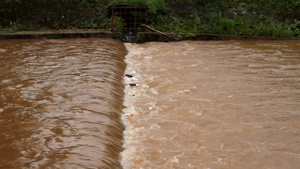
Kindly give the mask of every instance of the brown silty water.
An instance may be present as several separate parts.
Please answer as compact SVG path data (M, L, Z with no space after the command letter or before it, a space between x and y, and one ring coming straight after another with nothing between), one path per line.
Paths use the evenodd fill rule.
M127 52L125 47L121 42L108 39L73 39L61 40L18 40L0 41L0 161L0 168L6 169L33 168L99 168L103 169L122 168L120 164L119 153L122 149L122 132L124 128L120 119L124 92L123 78L125 67L124 57Z
M163 43L125 44L130 53L126 56L127 66L126 73L135 77L124 77L126 85L122 119L125 126L121 166L118 153L122 150L123 126L120 122L124 86L121 81L125 68L124 57L126 50L123 44L115 40L103 39L70 39L68 40L22 40L0 41L0 168L146 168L279 168L300 168L300 131L299 127L300 111L300 41L224 41Z
M195 42L187 41L185 42L133 44L126 44L129 53L126 57L127 67L125 73L134 77L125 77L125 99L122 119L125 125L124 135L125 139L121 163L125 169L143 168L162 169L177 168L184 169L189 168L218 169L222 168L257 169L281 169L285 168L294 169L300 169L300 41L215 41Z

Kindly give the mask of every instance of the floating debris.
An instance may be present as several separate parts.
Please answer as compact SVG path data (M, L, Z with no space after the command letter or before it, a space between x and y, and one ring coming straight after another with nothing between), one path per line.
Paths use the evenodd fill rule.
M131 91L129 89L127 93L131 96L135 96L136 95L136 91Z
M132 83L130 84L127 85L134 86L139 86L139 84Z
M126 113L125 116L129 116L133 117L135 115L132 113Z
M136 71L132 71L131 74L137 74L137 72Z
M124 75L129 78L133 78L133 75L127 74Z

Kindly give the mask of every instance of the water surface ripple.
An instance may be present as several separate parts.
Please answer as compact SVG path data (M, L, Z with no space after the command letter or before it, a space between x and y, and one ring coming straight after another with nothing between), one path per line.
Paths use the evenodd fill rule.
M123 100L123 87L122 80L125 68L124 57L127 52L123 44L118 41L107 39L61 39L59 40L20 40L0 41L0 161L0 168L99 168L103 169L120 168L119 153L122 149L122 137L123 126L120 120L121 107Z
M124 145L125 149L122 153L122 163L125 169L141 168L166 169L174 168L215 169L225 168L250 169L300 169L300 41L212 41L194 42L188 41L186 42L158 43L154 42L139 45L127 44L129 53L126 57L127 67L126 73L134 75L134 80L139 86L126 86L125 107L124 112L134 114L134 117L126 114L122 117L126 128L124 133L125 140ZM127 79L128 83L132 79Z

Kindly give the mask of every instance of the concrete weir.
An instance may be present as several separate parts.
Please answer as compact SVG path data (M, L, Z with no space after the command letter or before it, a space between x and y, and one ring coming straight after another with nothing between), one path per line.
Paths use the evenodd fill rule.
M121 39L122 37L122 33L118 32L103 31L93 30L48 30L42 31L44 30L38 31L21 31L13 33L12 33L8 31L1 31L0 29L0 39L49 39L68 38L104 38Z
M103 31L93 30L69 30L49 31L50 30L42 31L21 31L13 33L12 33L8 31L1 31L0 29L0 40L3 39L53 39L74 38L103 38L118 39L122 41L123 41L124 37L124 35L127 35L120 32ZM152 32L139 32L134 36L138 37L138 43L142 43L150 41L160 41L164 42L169 41L174 41L174 39L170 38L169 38L158 33Z
M22 31L11 33L11 32L7 30L3 31L0 30L0 40L3 39L53 39L74 38L107 38L123 40L124 36L121 32L102 31L94 30L65 30L53 31L49 30L43 31ZM148 41L172 41L172 39L163 36L157 33L153 32L138 32L137 36L139 37L139 43L147 42Z
M124 35L126 35L121 32L112 31L96 30L51 30L29 31L21 31L12 33L8 30L0 30L0 40L3 39L52 39L75 38L102 38L119 39L120 41L124 41ZM135 35L138 39L138 43L142 43L152 41L166 42L170 41L183 40L299 40L299 38L277 37L256 37L246 36L230 35L208 34L197 34L191 37L183 37L171 38L175 36L170 33L165 33L163 34L155 32L146 31L142 32L139 32Z

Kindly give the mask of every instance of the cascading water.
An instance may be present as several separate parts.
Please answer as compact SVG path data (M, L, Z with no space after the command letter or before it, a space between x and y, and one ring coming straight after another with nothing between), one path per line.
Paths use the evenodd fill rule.
M125 85L125 99L122 120L125 125L124 138L124 150L122 154L122 164L125 169L144 168L157 168L161 169L180 168L229 168L272 168L280 169L285 168L296 169L300 168L299 162L300 158L300 110L300 41L209 41L197 42L188 41L184 42L131 44L125 44L129 52L126 57L127 67L125 73L132 76L125 77L125 82L140 85Z
M120 117L122 107L124 86L122 81L125 68L124 57L127 52L123 44L119 41L107 39L59 39L57 40L20 40L0 41L0 123L1 127L0 138L0 168L104 168L122 168L119 159L119 152L122 151L123 127Z
M165 43L125 44L126 48L121 42L108 39L61 39L57 40L20 40L0 41L0 168L160 168L279 168L299 169L300 104L299 81L300 73L300 43L296 41L213 41L197 42L193 41ZM126 60L127 68L123 58L127 53Z

